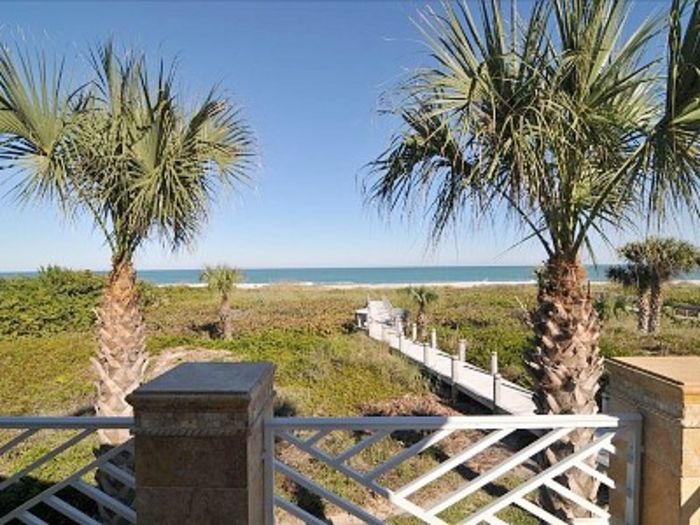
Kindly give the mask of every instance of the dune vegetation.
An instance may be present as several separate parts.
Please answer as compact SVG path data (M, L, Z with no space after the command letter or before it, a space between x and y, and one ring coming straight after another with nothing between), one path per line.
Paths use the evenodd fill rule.
M232 340L215 338L219 297L202 288L175 287L159 288L141 283L148 334L148 352L154 357L171 348L200 348L226 351L233 360L268 360L277 364L277 385L282 398L300 414L336 415L357 413L357 407L367 401L388 399L406 394L426 394L430 388L414 366L389 353L381 345L355 331L351 312L364 304L368 295L388 298L393 304L415 310L411 298L403 290L333 289L280 284L256 289L236 289L230 299L234 314ZM91 407L94 394L89 359L95 343L90 332L102 277L90 273L56 271L49 277L0 280L0 365L4 375L0 387L0 412L4 414L64 414ZM438 288L438 298L431 306L428 325L437 329L440 348L456 350L458 338L467 339L469 360L486 367L491 351L497 351L504 376L527 385L529 380L521 359L530 342L531 334L525 322L527 311L535 305L535 286L490 286L464 289ZM626 309L611 309L604 324L601 348L605 356L645 354L700 354L699 327L691 321L675 321L669 317L660 335L643 335L636 328L632 293L612 285L593 287L593 294L604 294L605 302L625 300ZM665 298L667 306L676 303L700 305L700 287L690 284L671 284Z

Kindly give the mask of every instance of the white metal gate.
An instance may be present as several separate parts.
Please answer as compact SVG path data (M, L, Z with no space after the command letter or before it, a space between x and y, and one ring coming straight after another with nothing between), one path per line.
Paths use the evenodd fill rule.
M133 453L133 438L114 448L97 453L97 432L129 429L133 427L133 419L118 417L0 417L0 468L0 473L10 470L6 478L0 477L0 525L17 521L31 525L44 525L56 523L77 523L83 525L99 525L102 521L96 509L101 508L110 515L113 523L136 523L137 517L131 498L117 497L102 490L95 481L95 472L99 470L121 488L121 493L136 491L136 482L133 470L120 463L119 458ZM11 494L12 489L18 489L17 493Z
M616 497L621 502L624 524L636 524L637 493L640 446L640 418L635 415L619 416L599 415L495 416L438 417L272 418L266 422L266 479L267 519L269 523L299 520L318 525L342 516L343 522L372 523L398 522L441 524L565 523L538 505L538 491L545 488L568 500L589 516L585 523L608 523L610 519L609 499ZM594 439L558 462L544 469L537 467L536 456L581 427L593 430ZM596 501L588 501L558 482L556 478L570 469L578 469L597 480L603 488ZM623 486L618 486L608 473L610 462L615 460L617 437L624 440L625 457L618 459L624 467Z

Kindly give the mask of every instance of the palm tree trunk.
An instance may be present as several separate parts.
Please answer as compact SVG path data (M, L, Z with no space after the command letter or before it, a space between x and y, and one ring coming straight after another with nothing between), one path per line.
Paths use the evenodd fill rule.
M649 330L650 312L650 290L640 290L638 300L638 310L637 315L638 327L639 331L648 332Z
M219 328L222 339L229 340L233 337L232 317L232 313L228 296L223 293L219 309Z
M96 411L97 415L127 417L132 415L132 409L126 398L142 381L147 363L147 356L145 346L145 325L139 303L135 271L131 262L127 261L114 265L97 311L96 331L98 348L96 357L91 360L98 375ZM115 446L125 442L129 437L128 430L102 430L99 434L101 444Z
M419 340L425 341L427 334L427 317L424 308L419 308L416 318L416 320L419 330Z
M544 279L540 283L538 294L538 305L532 316L535 346L528 363L538 386L534 397L541 414L593 414L598 412L596 397L603 368L598 345L600 325L586 281L585 270L579 260L570 261L556 258L548 262ZM578 451L593 439L592 429L577 429L542 453L541 462L543 468L550 466ZM572 469L558 478L559 483L586 499L595 500L598 490L598 482L578 469ZM578 517L588 517L587 513L553 491L545 490L542 495L542 505L562 520L570 521Z
M142 382L148 360L145 347L145 325L138 299L135 271L131 262L126 261L114 265L97 311L96 333L97 339L97 354L91 361L97 373L97 399L95 409L98 416L132 416L132 409L125 397ZM102 470L97 470L96 480L103 491L127 505L133 502L135 495L134 491ZM129 440L129 430L98 430L100 446L98 455ZM99 505L100 522L114 525L120 525L126 522L107 507ZM111 461L126 471L134 472L134 459L132 454L125 451Z
M660 329L661 320L663 303L662 292L660 283L652 283L650 295L650 312L648 324L648 332L654 334L658 333Z

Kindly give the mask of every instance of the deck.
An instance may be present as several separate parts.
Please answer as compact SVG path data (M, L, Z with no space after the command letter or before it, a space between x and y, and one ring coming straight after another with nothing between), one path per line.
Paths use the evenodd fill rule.
M536 413L536 406L532 398L532 392L514 383L500 378L500 376L460 360L455 356L429 344L419 343L406 336L399 337L399 333L394 327L370 317L364 326L370 338L386 343L389 347L422 366L424 370L441 380L451 385L458 391L468 396L483 405L499 412L517 415L530 415Z

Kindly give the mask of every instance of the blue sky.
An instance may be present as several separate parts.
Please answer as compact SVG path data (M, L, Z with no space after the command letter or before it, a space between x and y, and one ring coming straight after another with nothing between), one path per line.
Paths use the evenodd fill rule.
M378 97L408 70L426 62L426 53L411 18L425 2L401 1L350 2L231 2L212 3L158 2L4 3L0 17L0 41L64 52L69 64L84 64L84 54L89 45L112 36L118 43L146 51L150 57L178 57L183 94L194 97L205 93L217 82L243 109L258 138L262 161L253 187L224 199L216 206L202 237L193 248L173 255L154 242L144 247L136 257L139 268L196 268L204 264L224 262L243 267L354 266L442 264L527 264L540 262L543 255L538 245L530 242L507 252L523 233L498 222L475 231L463 228L448 236L437 249L428 249L421 220L406 221L395 217L389 222L364 205L359 186L363 166L385 148L393 124L377 116ZM53 208L20 207L5 198L0 207L1 270L31 269L47 264L103 269L109 264L109 251L89 221L66 222ZM698 237L684 220L668 232L698 242ZM632 17L639 18L665 2L638 2ZM612 251L599 243L598 261L612 261ZM615 242L631 237L612 235Z

